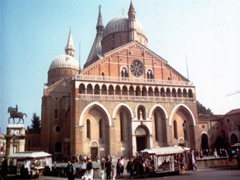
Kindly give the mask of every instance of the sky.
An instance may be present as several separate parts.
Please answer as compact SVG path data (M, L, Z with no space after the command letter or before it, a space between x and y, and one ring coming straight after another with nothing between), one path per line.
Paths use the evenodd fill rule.
M80 60L82 67L86 61L96 34L96 26L98 14L98 7L100 4L104 26L113 18L127 13L131 0L24 0L0 0L1 25L0 32L0 100L0 122L1 132L5 134L9 116L8 107L14 107L18 104L18 111L26 113L25 127L31 126L31 120L34 112L41 118L41 101L44 85L47 81L47 75L51 62L59 55L63 54L67 41L70 28L71 29L76 50L75 58ZM132 0L136 13L136 18L144 27L148 41L148 48L166 60L173 68L193 82L196 88L196 99L207 108L211 109L214 114L224 114L233 109L240 108L240 93L236 93L230 96L225 95L240 90L240 14L240 0Z

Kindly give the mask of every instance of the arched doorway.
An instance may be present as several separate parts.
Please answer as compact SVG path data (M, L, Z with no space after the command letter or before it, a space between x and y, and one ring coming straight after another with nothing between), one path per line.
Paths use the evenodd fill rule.
M93 142L90 144L91 150L91 159L92 161L96 161L98 156L98 143L97 142Z
M136 149L138 152L145 149L150 147L149 138L149 133L148 129L144 126L139 126L136 130L135 134L136 138L136 147L137 147Z
M202 134L201 139L201 148L202 150L207 149L209 149L208 141L208 137L207 134Z

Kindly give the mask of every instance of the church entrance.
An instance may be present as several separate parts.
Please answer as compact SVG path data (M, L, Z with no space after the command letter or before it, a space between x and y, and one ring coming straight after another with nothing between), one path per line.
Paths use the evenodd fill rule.
M149 144L148 129L144 126L139 126L136 130L136 134L135 132L136 138L136 149L138 152L147 148L149 148Z
M137 150L139 153L142 149L143 150L147 148L146 146L146 143L147 137L145 136L140 136L136 137L137 141Z
M96 147L91 147L91 159L92 161L96 161L97 160L98 148Z

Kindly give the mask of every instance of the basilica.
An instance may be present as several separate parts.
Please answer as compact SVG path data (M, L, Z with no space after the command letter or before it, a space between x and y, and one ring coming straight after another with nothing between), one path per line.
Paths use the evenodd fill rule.
M40 141L31 143L38 143L41 150L51 153L55 157L61 158L76 155L88 155L93 160L98 157L110 154L113 157L133 157L135 153L147 148L179 145L188 147L192 149L199 149L201 139L198 132L198 119L195 86L185 77L176 70L163 58L148 48L149 41L143 26L137 18L137 11L131 1L127 16L123 15L115 17L104 25L100 6L96 26L96 33L94 42L82 69L75 57L75 49L71 30L69 33L65 53L55 58L50 64L47 82L44 86L42 101L41 128Z

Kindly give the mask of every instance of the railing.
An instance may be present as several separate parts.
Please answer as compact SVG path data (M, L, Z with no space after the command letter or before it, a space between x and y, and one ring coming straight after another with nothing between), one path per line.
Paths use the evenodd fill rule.
M97 100L100 101L136 101L143 102L141 101L156 102L195 102L194 99L195 98L181 97L169 97L151 96L136 96L118 95L105 95L87 94L79 94L78 97L79 99L89 101Z
M102 81L119 82L123 82L138 83L155 84L159 84L174 85L178 85L193 86L193 83L191 82L185 81L181 81L165 80L149 79L137 78L121 77L103 76L85 75L81 75L77 74L71 79L76 80L93 81Z

